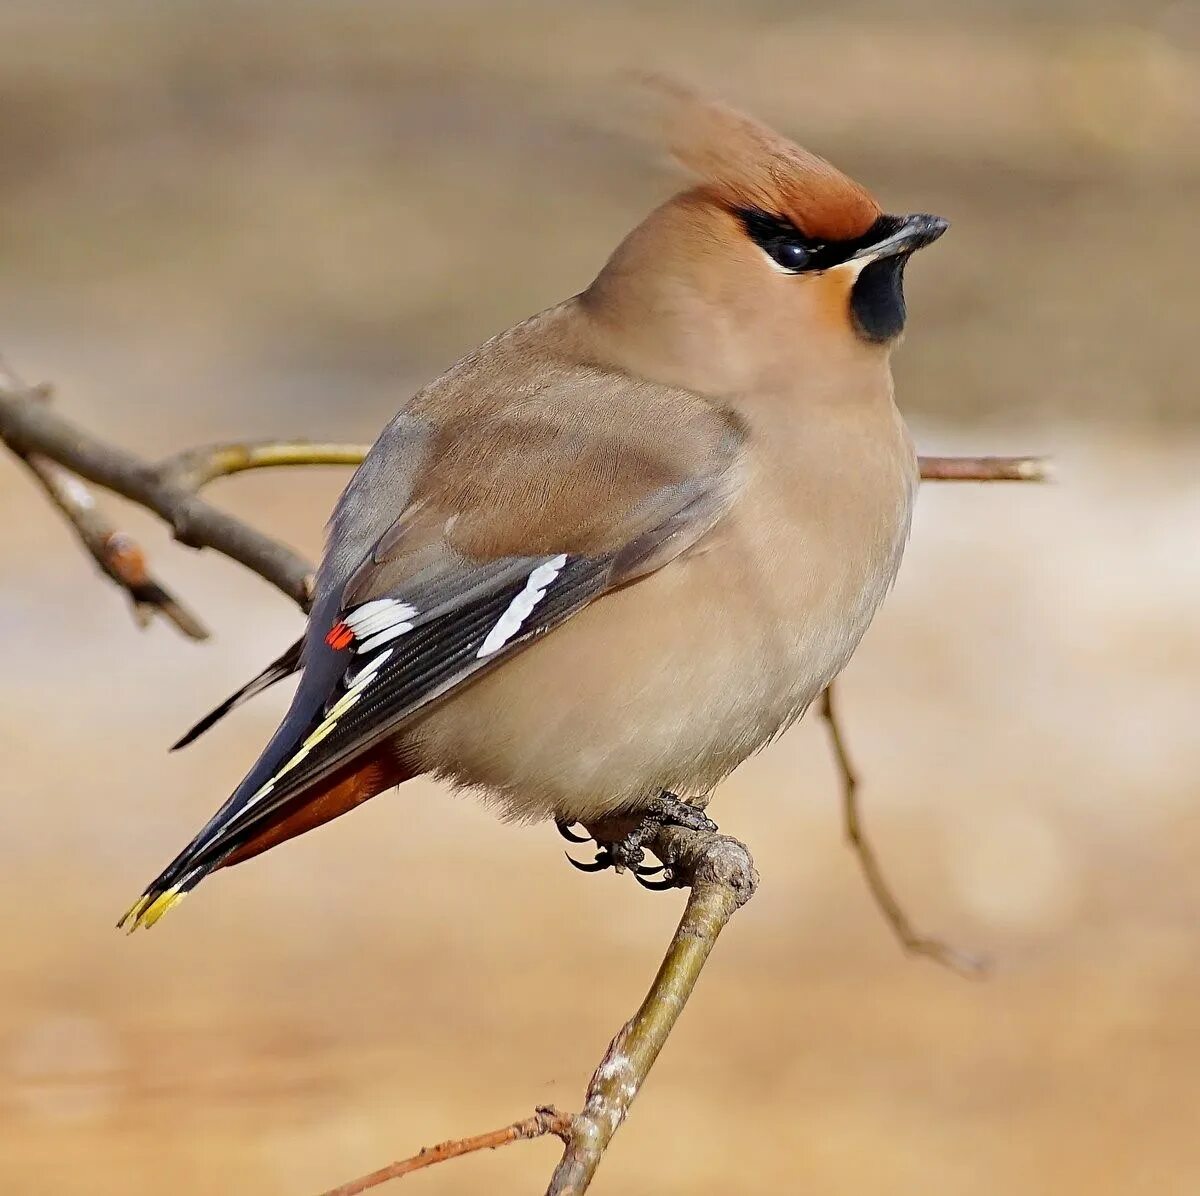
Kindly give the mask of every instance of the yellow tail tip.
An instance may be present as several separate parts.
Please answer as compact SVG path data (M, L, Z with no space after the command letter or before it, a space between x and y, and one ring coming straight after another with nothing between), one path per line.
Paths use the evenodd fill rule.
M177 887L173 887L152 900L149 896L143 896L136 901L118 922L118 928L125 929L128 934L142 927L150 928L186 896L186 892L181 892Z
M137 927L142 912L150 902L148 897L142 896L123 914L116 924L118 929L123 929L129 934Z

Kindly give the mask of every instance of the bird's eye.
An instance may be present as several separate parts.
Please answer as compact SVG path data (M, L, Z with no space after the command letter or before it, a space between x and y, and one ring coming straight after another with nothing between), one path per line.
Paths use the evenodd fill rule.
M748 236L785 272L794 273L821 268L829 263L828 246L807 236L788 219L754 208L736 210Z
M780 240L768 248L769 255L784 269L790 271L798 271L803 270L813 256L812 250L803 244L789 240Z

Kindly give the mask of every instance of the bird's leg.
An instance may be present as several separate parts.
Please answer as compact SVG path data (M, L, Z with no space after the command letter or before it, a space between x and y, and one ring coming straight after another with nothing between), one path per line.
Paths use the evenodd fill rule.
M637 826L622 838L611 845L610 850L618 864L634 868L644 861L644 843L653 838L665 825L672 825L699 832L715 832L717 827L701 810L668 791L664 791L647 805Z
M594 860L586 865L568 857L573 866L583 871L596 872L612 868L619 872L630 869L643 887L666 890L675 886L675 881L669 870L659 867L645 867L645 843L650 840L665 826L671 825L703 833L714 833L718 826L699 809L674 794L664 790L640 812L640 818L635 827L619 838L610 841L597 837L599 849ZM571 831L571 824L558 822L559 833L572 842L587 841ZM663 873L662 882L648 882L643 878Z
M659 818L661 825L678 827L701 833L715 833L718 829L717 824L707 817L703 809L666 790L651 802L648 811Z

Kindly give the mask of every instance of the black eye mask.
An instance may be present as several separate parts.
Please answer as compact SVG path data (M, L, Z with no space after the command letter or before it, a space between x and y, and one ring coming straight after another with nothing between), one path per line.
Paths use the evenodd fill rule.
M788 219L756 209L744 208L735 211L749 237L783 269L791 273L819 272L840 264L872 245L894 234L905 223L902 217L882 214L867 231L858 238L833 241L822 241L805 235Z
M858 238L834 241L820 241L805 235L788 220L756 209L741 209L736 212L748 235L782 269L791 274L817 273L838 265L896 235L906 224L906 218L882 214L867 231ZM906 318L903 278L909 250L889 253L864 265L851 290L850 311L853 325L859 336L871 343L884 344L896 338L903 330Z

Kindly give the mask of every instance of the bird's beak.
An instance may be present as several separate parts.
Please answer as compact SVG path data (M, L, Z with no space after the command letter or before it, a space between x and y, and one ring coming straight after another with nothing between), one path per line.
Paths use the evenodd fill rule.
M896 221L894 228L884 238L862 248L851 256L850 261L872 261L889 257L906 256L935 242L949 228L949 222L941 217L928 214L916 214L891 218Z

